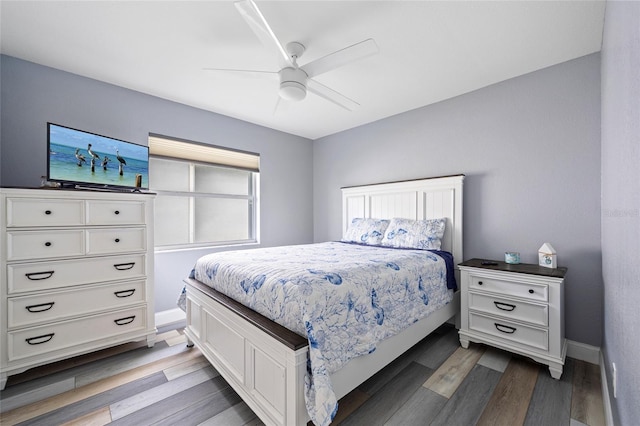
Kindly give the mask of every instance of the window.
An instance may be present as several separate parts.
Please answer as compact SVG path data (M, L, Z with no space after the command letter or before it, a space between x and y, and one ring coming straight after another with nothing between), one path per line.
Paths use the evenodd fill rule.
M149 136L150 159L149 176L151 190L157 193L155 204L155 245L157 249L170 249L257 242L259 155L154 135Z

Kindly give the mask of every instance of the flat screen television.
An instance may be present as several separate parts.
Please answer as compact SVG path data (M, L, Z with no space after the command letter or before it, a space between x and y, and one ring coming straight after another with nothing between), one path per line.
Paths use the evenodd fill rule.
M54 182L59 182L64 187L73 187L93 189L116 190L140 190L149 188L149 147L51 123L47 123L48 144L47 180Z

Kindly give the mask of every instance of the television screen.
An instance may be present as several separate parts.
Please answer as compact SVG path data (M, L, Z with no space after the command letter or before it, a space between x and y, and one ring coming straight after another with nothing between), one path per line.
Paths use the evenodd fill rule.
M48 169L47 176L48 180L80 186L95 187L119 187L148 189L149 169L148 147L55 124L48 122Z

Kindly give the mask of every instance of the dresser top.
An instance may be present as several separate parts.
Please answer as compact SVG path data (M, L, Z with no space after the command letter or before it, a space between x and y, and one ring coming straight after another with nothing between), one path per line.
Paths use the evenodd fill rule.
M135 191L123 188L122 189L84 188L49 188L5 187L0 187L0 194L5 194L8 196L24 196L42 198L84 198L115 197L149 197L154 198L157 194L147 190Z
M567 267L549 268L544 267L534 264L508 264L502 261L474 258L461 263L458 265L464 267L473 267L497 271L521 273L558 278L564 278L567 272ZM482 262L494 262L498 265L483 265Z

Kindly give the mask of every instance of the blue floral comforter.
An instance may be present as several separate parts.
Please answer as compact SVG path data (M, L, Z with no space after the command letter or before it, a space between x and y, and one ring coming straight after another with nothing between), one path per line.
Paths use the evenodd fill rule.
M190 276L229 296L274 321L308 338L310 360L305 385L305 401L312 421L317 425L328 425L337 412L337 400L332 388L329 375L344 366L350 359L375 351L377 343L397 333L450 302L454 291L447 286L447 269L453 270L450 253L400 249L335 242L315 244L216 253L202 257L197 262ZM443 259L448 256L449 269Z

